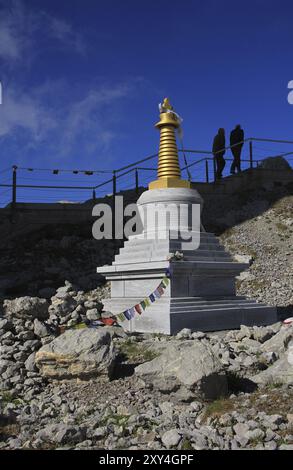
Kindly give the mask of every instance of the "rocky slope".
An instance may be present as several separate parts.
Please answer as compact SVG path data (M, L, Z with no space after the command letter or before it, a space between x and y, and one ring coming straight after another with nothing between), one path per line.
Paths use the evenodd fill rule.
M173 338L160 335L126 335L120 327L107 327L71 329L54 339L45 319L39 318L32 323L23 317L23 322L11 316L11 303L1 324L2 343L6 344L1 361L1 409L0 413L2 449L30 449L77 448L90 449L213 449L293 449L292 385L293 381L293 325L276 324L269 327L243 327L238 331L216 334L192 333L186 329ZM37 351L34 357L30 355L26 358L32 343Z
M102 298L109 295L109 288L95 273L95 266L110 263L120 243L95 241L91 239L90 227L59 227L39 231L24 239L9 241L1 249L0 294L0 449L102 448L111 449L248 449L293 449L293 443L293 326L280 323L266 327L242 328L238 331L222 332L206 334L184 330L174 338L158 335L127 334L119 327L86 328L84 324L108 315L102 312ZM236 256L249 256L251 264L249 270L238 278L237 287L239 293L279 307L281 317L292 316L292 199L289 188L273 188L246 195L236 195L234 199L215 203L212 214L210 205L204 214L207 229L216 231L225 246Z
M262 214L251 218L225 231L220 237L225 247L235 255L246 255L251 264L250 269L240 275L237 285L239 294L247 296L271 305L283 307L289 306L286 314L290 314L293 303L293 196L285 196L266 209ZM242 209L243 211L252 212L247 203Z

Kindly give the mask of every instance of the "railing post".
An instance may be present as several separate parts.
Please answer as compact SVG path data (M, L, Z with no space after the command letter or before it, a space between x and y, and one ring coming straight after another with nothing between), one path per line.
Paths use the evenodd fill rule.
M17 181L17 166L15 165L13 166L12 181L12 205L14 208L16 203L16 199Z
M113 196L115 196L117 191L117 186L116 182L117 184L116 179L117 179L116 174L116 170L113 170L113 181L112 179L113 183Z
M117 183L116 170L113 170L113 177L112 181L113 185L112 204L112 238L115 239L116 233L115 213L115 202L117 190Z
M136 167L135 172L135 186L136 194L138 194L139 183L138 174L138 170Z
M208 161L206 158L205 163L206 178L206 182L209 183L209 172Z
M249 144L249 156L250 164L250 168L253 168L253 152L252 141L250 141Z
M215 158L213 158L213 167L214 177L214 181L216 181L216 165Z

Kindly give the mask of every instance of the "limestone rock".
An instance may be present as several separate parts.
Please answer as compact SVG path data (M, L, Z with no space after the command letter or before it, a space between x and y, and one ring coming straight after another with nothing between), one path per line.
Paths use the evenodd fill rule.
M109 332L101 330L91 329L83 329L79 330L69 330L48 344L44 345L36 354L35 362L40 371L43 376L54 379L64 379L77 378L86 379L92 377L103 375L111 375L115 361L116 353L111 342L111 336Z
M25 362L25 367L27 371L34 372L36 370L35 363L35 352L32 352L34 353L30 354Z
M15 318L30 317L30 318L47 319L48 317L48 304L46 299L42 299L37 297L32 297L27 296L9 300L5 300L3 304L5 315Z
M52 424L48 425L43 429L37 433L37 437L43 441L47 441L56 443L61 444L71 444L79 442L84 436L84 432L81 428L77 426L69 425L62 423Z
M289 325L283 325L277 334L276 334L270 339L266 341L262 344L261 349L264 352L268 352L283 353L286 348L289 342L293 337L293 324Z
M237 262L241 263L245 263L250 264L253 262L253 258L249 255L238 254L234 254L234 258Z
M181 439L181 436L176 429L172 429L170 430L165 432L162 437L162 441L164 445L164 446L168 448L177 446Z
M95 308L91 309L89 309L86 314L87 319L90 320L98 320L101 316L99 312L98 314L98 310Z
M219 397L227 394L227 379L220 362L208 345L198 341L189 341L187 340L168 344L162 352L162 354L151 361L140 365L135 368L135 373L139 377L147 384L162 391L168 391L177 390L181 387L194 392L195 396L199 395L210 399Z
M179 339L189 339L191 336L191 330L189 328L185 328L183 329L179 332L177 333L176 338Z
M291 358L291 348L287 353L286 353L272 365L267 369L252 377L251 380L258 384L268 385L273 384L289 384L293 383L293 360Z
M42 338L43 338L50 335L51 332L50 331L48 327L42 322L36 318L34 321L34 334L39 337Z

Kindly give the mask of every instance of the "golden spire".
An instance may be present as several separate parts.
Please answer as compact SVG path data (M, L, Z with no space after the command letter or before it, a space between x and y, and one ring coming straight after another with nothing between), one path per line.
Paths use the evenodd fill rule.
M179 165L178 152L175 135L175 131L180 125L180 120L175 112L172 112L173 108L170 103L168 98L165 98L162 105L160 105L160 121L155 125L160 131L160 140L158 164L158 179L149 184L149 189L171 188L180 187L190 188L190 182L181 179L181 173Z

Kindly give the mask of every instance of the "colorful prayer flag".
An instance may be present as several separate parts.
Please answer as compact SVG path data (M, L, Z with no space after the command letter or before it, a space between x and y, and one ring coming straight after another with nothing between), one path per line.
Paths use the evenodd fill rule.
M122 321L121 322L125 321L126 318L125 317L124 313L119 313L117 316L118 320Z
M132 318L131 314L129 310L127 310L123 312L125 316L127 319L128 320L130 320Z
M112 326L116 323L116 319L110 318L104 318L100 320L102 321L101 322L106 325L111 326Z
M149 298L152 303L155 302L156 299L153 292L152 294L150 294Z
M151 304L151 302L150 302L149 298L145 298L144 301L146 305L146 306L150 306Z
M132 316L132 319L135 315L136 311L135 307L133 307L129 309L130 312Z
M158 298L162 297L161 296L160 292L159 292L158 288L154 291L154 295Z
M147 309L146 308L146 304L144 300L140 303L140 304L143 310Z
M169 279L165 277L162 279L162 280L161 284L166 288L167 287L169 283Z
M140 304L137 304L137 306L136 304L134 308L138 314L141 314L142 313L142 309Z

